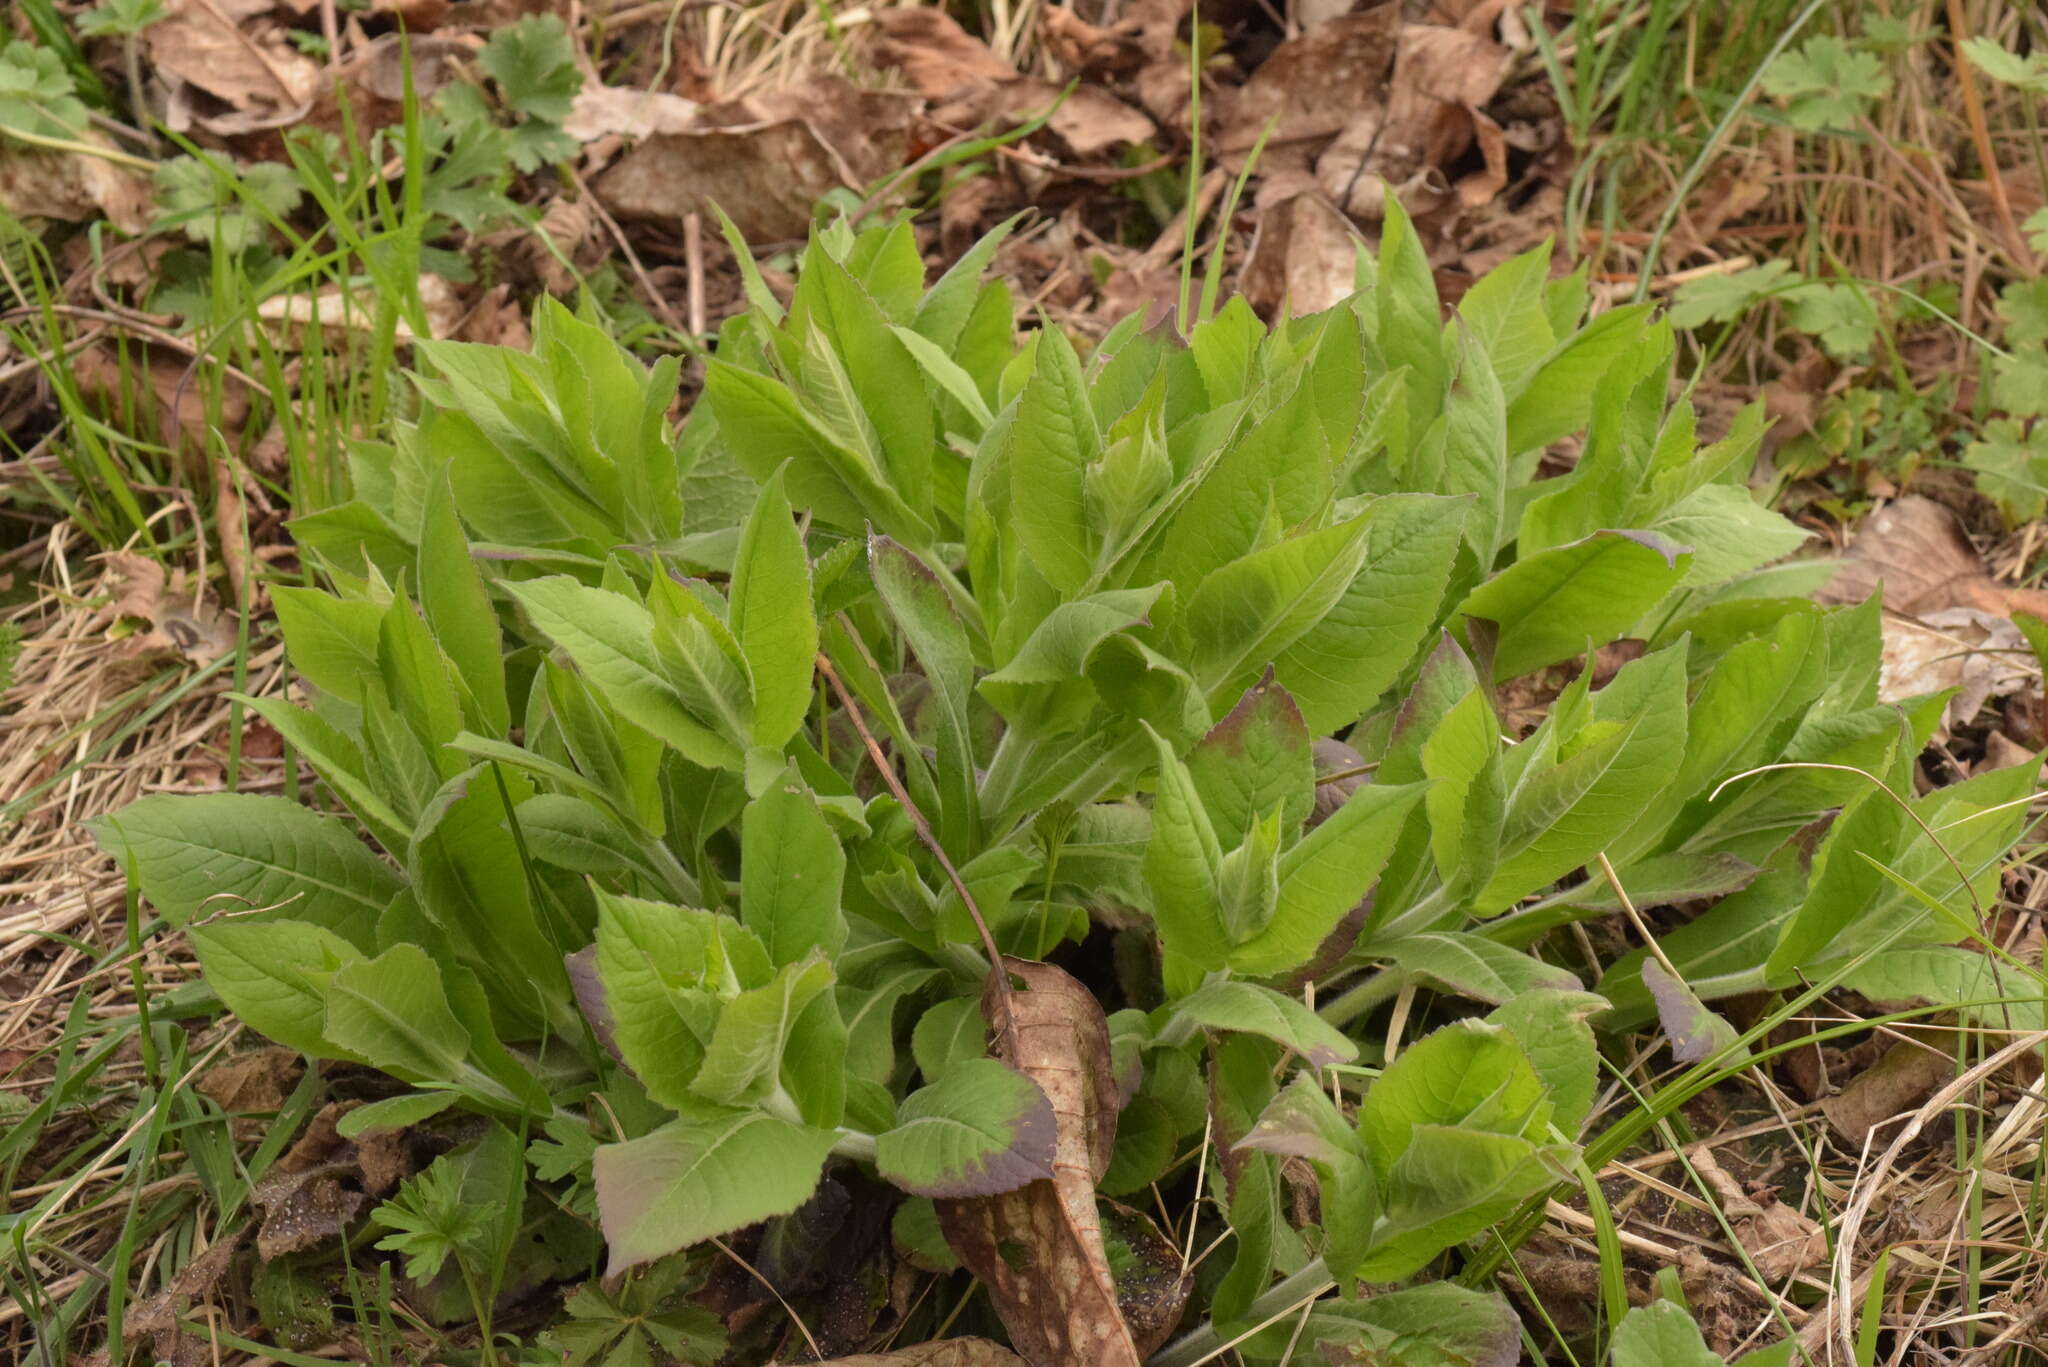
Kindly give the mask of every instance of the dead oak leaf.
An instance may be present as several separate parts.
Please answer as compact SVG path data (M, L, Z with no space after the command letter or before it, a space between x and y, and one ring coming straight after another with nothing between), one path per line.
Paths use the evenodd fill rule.
M937 1201L936 1205L946 1241L987 1287L1014 1344L1035 1367L1079 1363L1105 1367L1137 1367L1143 1359L1122 1311L1105 1252L1095 1186L1110 1162L1116 1132L1118 1095L1106 1021L1093 995L1060 968L1007 957L1001 967L1010 984L992 974L983 995L983 1009L1004 1060L1037 1083L1052 1105L1056 1124L1054 1176L997 1196ZM1013 1264L1005 1248L1023 1251Z
M884 1353L862 1354L824 1360L816 1367L1024 1367L1025 1360L1006 1347L984 1338L963 1338L928 1342Z
M101 613L109 636L127 641L127 654L138 659L178 654L197 666L207 664L235 649L237 630L233 615L222 609L210 588L193 589L183 568L168 573L162 563L134 552L117 552L106 557L113 602Z
M1920 1040L1898 1042L1852 1079L1838 1093L1821 1101L1820 1108L1831 1126L1854 1148L1860 1150L1877 1127L1910 1113L1955 1075L1955 1057Z
M295 123L310 109L320 81L320 66L288 45L279 29L261 33L249 21L269 8L268 3L251 6L248 0L169 0L165 17L144 31L153 74L172 89L167 123L177 132L194 122L224 136ZM190 97L195 89L216 102L212 109Z

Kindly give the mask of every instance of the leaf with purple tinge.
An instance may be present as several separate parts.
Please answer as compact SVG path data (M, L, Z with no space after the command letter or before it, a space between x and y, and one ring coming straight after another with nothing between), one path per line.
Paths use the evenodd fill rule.
M1674 1060L1683 1063L1696 1063L1719 1055L1737 1040L1737 1032L1725 1019L1708 1009L1685 983L1665 969L1654 956L1642 961L1642 979L1656 1003L1660 1022L1669 1041ZM1730 1055L1728 1062L1733 1062L1743 1055Z
M876 1137L876 1167L882 1176L908 1192L933 1197L990 1196L1051 1177L1057 1129L1051 1103L1035 1082L997 1059L979 1058L955 1062L937 1082L907 1097L899 1108L897 1127Z

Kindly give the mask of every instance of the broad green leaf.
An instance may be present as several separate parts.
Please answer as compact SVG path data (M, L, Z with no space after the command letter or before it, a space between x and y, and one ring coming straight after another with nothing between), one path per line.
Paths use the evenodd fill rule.
M742 532L731 580L731 628L751 670L754 697L753 743L779 750L802 725L812 697L813 663L818 644L810 568L779 474L763 488Z
M1683 1307L1669 1300L1656 1300L1644 1305L1632 1307L1612 1332L1612 1367L1721 1367L1723 1357L1709 1350L1697 1325Z
M1317 1176L1320 1220L1324 1233L1323 1257L1326 1265L1342 1274L1360 1264L1370 1243L1378 1204L1377 1186L1351 1122L1344 1117L1313 1075L1299 1072L1265 1109L1255 1126L1232 1146L1286 1158L1297 1157L1311 1164Z
M1998 1029L2017 1031L2042 1029L2044 1014L2044 985L2038 971L2002 964L1981 950L1950 945L1912 945L1883 950L1849 970L1841 985L1885 1005L1919 1002L1954 1009L1968 1019Z
M1308 1319L1303 1341L1313 1342L1326 1361L1336 1367L1357 1363L1364 1367L1504 1367L1518 1360L1521 1347L1521 1320L1499 1293L1470 1290L1450 1280L1379 1292L1353 1301L1319 1301ZM1279 1328L1292 1333L1292 1326L1283 1322ZM1284 1351L1284 1341L1274 1351Z
M1396 940L1377 951L1394 960L1409 981L1498 1006L1536 989L1579 990L1583 984L1569 971L1477 935L1458 932L1424 932Z
M1231 948L1222 920L1218 886L1224 852L1189 771L1163 739L1154 735L1159 767L1150 836L1144 860L1144 873L1153 895L1155 926L1163 948L1204 970L1220 968Z
M1551 1112L1545 1088L1513 1034L1501 1027L1467 1019L1442 1027L1406 1048L1369 1088L1359 1111L1359 1131L1369 1158L1383 1178L1391 1175L1397 1160L1406 1155L1418 1126L1453 1127L1525 1137L1542 1136Z
M470 553L469 541L455 507L454 496L445 473L429 482L419 545L419 593L428 626L458 671L476 728L487 734L503 734L510 725L503 658L503 644L496 611Z
M1229 967L1241 974L1260 978L1285 973L1309 961L1350 909L1362 900L1378 878L1423 790L1423 785L1370 784L1355 791L1340 809L1281 857L1276 911L1265 929L1228 950Z
M1579 541L1523 558L1471 592L1458 607L1459 617L1492 621L1500 629L1494 664L1494 679L1501 682L1588 652L1591 647L1619 637L1681 581L1690 563L1690 551L1641 532L1601 531Z
M956 1062L937 1082L910 1094L899 1107L897 1127L876 1137L876 1169L886 1179L914 1195L955 1198L992 1195L1052 1177L1056 1122L1050 1103L1036 1083L997 1059L979 1058Z
M1368 543L1361 565L1340 596L1316 624L1282 650L1274 663L1278 680L1294 696L1312 732L1324 735L1357 719L1393 684L1424 644L1438 616L1470 502L1419 495L1390 495L1376 500L1368 510Z
M1421 746L1422 771L1431 784L1425 796L1433 853L1439 874L1446 884L1465 891L1484 886L1491 878L1498 859L1505 804L1501 727L1484 692L1474 691L1455 705Z
M1691 547L1695 555L1681 582L1689 588L1717 584L1762 567L1798 550L1812 535L1782 515L1758 503L1746 487L1710 483L1687 496L1648 525L1648 530L1670 543Z
M1505 398L1482 343L1461 330L1456 350L1456 367L1450 378L1442 416L1442 473L1437 487L1443 494L1472 496L1471 508L1464 520L1464 533L1480 566L1491 565L1504 537L1509 473Z
M711 1101L728 1104L763 1098L777 1089L784 1054L801 1015L814 999L832 988L835 966L822 950L814 950L805 960L783 965L772 980L764 986L744 991L723 1004L700 1066L691 1084L693 1092Z
M1455 307L1468 335L1483 351L1500 386L1510 398L1518 394L1524 381L1555 347L1556 337L1544 307L1544 290L1552 254L1551 243L1545 242L1488 271L1466 291Z
M1523 744L1523 770L1511 784L1496 873L1475 899L1474 910L1489 916L1582 866L1628 835L1668 779L1686 744L1684 651L1681 645L1643 657L1624 667L1607 687L1591 697L1590 717L1575 736L1558 737L1559 715L1555 712L1540 734Z
M257 715L265 719L312 767L377 839L391 848L402 848L410 837L413 821L391 803L403 798L369 777L364 768L370 757L360 736L348 736L316 711L294 706L282 698L262 699L233 695Z
M979 997L956 997L938 1002L921 1015L912 1033L912 1053L920 1073L927 1083L936 1083L960 1063L986 1056L985 1039L987 1029Z
M1088 665L1102 642L1124 629L1147 624L1149 612L1167 586L1159 583L1142 589L1109 590L1055 606L1005 664L981 678L977 688L1014 726L1030 733L1055 734L1081 725L1092 712L1097 697L1087 678Z
M323 590L280 585L272 590L272 600L293 668L313 686L347 702L361 704L365 685L378 679L378 629L386 608L368 600L340 598Z
M102 848L119 858L132 859L144 897L176 927L212 913L229 913L244 921L250 912L267 912L320 927L363 949L371 944L375 920L400 887L399 877L341 823L283 798L224 793L186 796L152 795L87 825Z
M455 1093L443 1091L406 1094L360 1105L344 1114L336 1124L335 1130L343 1139L354 1139L367 1133L399 1131L421 1123L446 1110L459 1099Z
M1189 644L1188 665L1217 704L1238 695L1291 646L1324 619L1343 598L1369 552L1372 517L1371 513L1252 552L1208 575L1188 598L1177 627Z
M1487 1022L1507 1029L1517 1040L1547 1090L1554 1109L1553 1124L1569 1138L1575 1138L1591 1113L1602 1064L1589 1019L1608 1005L1602 997L1580 991L1537 988L1519 994L1487 1015Z
M536 859L578 873L604 875L624 874L644 869L646 861L627 830L616 818L592 802L566 794L540 794L519 805L516 814L521 836Z
M695 1104L683 1117L637 1139L598 1148L593 1166L601 1224L610 1253L608 1276L798 1207L816 1190L825 1158L838 1138L833 1132L805 1127L756 1111Z
M690 1088L716 1024L718 1003L704 985L721 986L726 958L714 913L619 897L600 896L596 962L618 1052L655 1100L676 1109L690 1103Z
M875 431L879 467L892 487L918 516L929 522L932 508L933 427L920 369L867 289L826 254L812 253L805 266L793 306L793 321L812 327L811 340L829 345L842 363L853 401ZM916 284L921 284L922 268L913 247L907 260ZM892 236L898 243L908 243L908 233Z
M933 691L938 717L938 779L941 803L934 823L939 841L957 860L967 858L978 838L980 811L970 711L974 684L974 661L971 641L954 605L934 571L912 553L885 536L869 538L869 566L878 590L910 643Z
M1278 810L1283 830L1292 835L1309 816L1315 779L1310 732L1288 691L1273 682L1270 670L1266 678L1246 691L1229 713L1198 742L1185 761L1191 780L1221 844L1234 848L1261 818Z
M1062 331L1051 327L1041 332L1035 369L1021 396L1010 438L1011 481L1019 493L1011 509L1015 533L1026 554L1046 580L1064 593L1073 593L1090 579L1096 568L1097 536L1087 522L1085 493L1086 471L1101 455L1101 442L1077 356Z
M1355 1059L1357 1050L1354 1043L1297 1000L1259 985L1240 981L1217 981L1206 984L1169 1008L1169 1019L1187 1019L1205 1028L1257 1035L1272 1040L1302 1055L1312 1068Z
M848 927L840 903L846 859L839 841L793 766L747 807L741 825L741 918L759 936L775 964L793 963L817 947L834 956L846 941Z
M440 974L431 958L416 945L398 945L371 959L358 960L333 973L324 992L326 1011L323 1032L329 1040L382 1070L414 1084L454 1081L469 1052L470 1037L449 1009Z
M1513 1214L1525 1200L1557 1184L1564 1176L1565 1146L1543 1146L1519 1135L1442 1124L1418 1124L1386 1179L1384 1204L1373 1247L1358 1275L1370 1281L1402 1280L1415 1274L1441 1253Z
M347 965L363 961L363 953L354 945L320 925L289 919L262 921L223 919L188 931L208 983L238 1019L260 1034L315 1058L354 1058L345 1049L329 1041L323 1032L325 987L333 975Z
M1638 344L1650 315L1649 306L1631 306L1605 311L1572 336L1562 339L1511 400L1507 416L1507 450L1517 454L1541 448L1582 428L1594 407L1597 380Z
M587 586L563 575L508 585L538 628L573 659L586 679L620 714L670 745L694 763L709 768L743 769L743 750L690 711L654 643L654 618L644 607L619 594Z

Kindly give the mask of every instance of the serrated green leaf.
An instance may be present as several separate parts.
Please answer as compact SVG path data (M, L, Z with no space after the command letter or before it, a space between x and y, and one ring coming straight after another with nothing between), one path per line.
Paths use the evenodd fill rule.
M909 1095L899 1107L897 1127L876 1137L876 1169L884 1178L915 1195L952 1198L993 1195L1052 1177L1056 1126L1051 1104L1033 1081L996 1059L980 1058L957 1061L934 1083Z
M607 1276L797 1207L816 1189L825 1158L836 1141L836 1134L795 1124L760 1112L697 1104L685 1116L637 1139L599 1147L593 1165L601 1223L611 1253Z

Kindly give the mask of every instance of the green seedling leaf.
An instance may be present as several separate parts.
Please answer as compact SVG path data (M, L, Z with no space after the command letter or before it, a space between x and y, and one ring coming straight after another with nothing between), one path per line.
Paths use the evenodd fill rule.
M1383 1178L1391 1176L1395 1163L1409 1152L1418 1126L1461 1127L1467 1131L1537 1139L1545 1134L1552 1108L1544 1085L1512 1033L1503 1027L1463 1020L1436 1030L1404 1050L1367 1092L1359 1114L1359 1132L1367 1154Z
M777 1089L785 1049L790 1046L800 1019L813 1000L832 989L835 968L822 950L814 950L804 960L784 965L766 985L739 993L723 1005L691 1089L710 1101L729 1104L763 1099Z
M1707 1348L1700 1329L1683 1307L1668 1300L1660 1300L1631 1308L1614 1330L1611 1350L1613 1367L1718 1367L1724 1359Z
M1036 1084L998 1059L963 1059L947 1069L939 1081L909 1095L899 1107L897 1127L876 1137L876 1168L884 1178L912 1194L930 1197L990 1196L1051 1177L1056 1135L1053 1107Z
M833 1132L805 1127L761 1112L695 1104L680 1118L639 1138L598 1148L593 1166L601 1223L610 1252L608 1276L711 1238L798 1208L816 1189L825 1159L837 1138Z
M1889 93L1893 85L1880 55L1859 50L1840 37L1823 34L1808 39L1798 48L1781 54L1763 74L1763 90L1783 104L1787 121L1794 127L1806 131L1855 128L1870 107Z
M1264 929L1231 947L1226 958L1233 971L1252 977L1266 977L1288 972L1309 961L1350 910L1357 906L1378 878L1425 789L1421 784L1372 784L1355 791L1339 810L1281 857L1274 914Z
M1256 1035L1273 1040L1303 1056L1311 1067L1319 1068L1356 1058L1356 1045L1297 1000L1251 982L1221 981L1208 983L1169 1008L1169 1021L1187 1020L1205 1028Z

